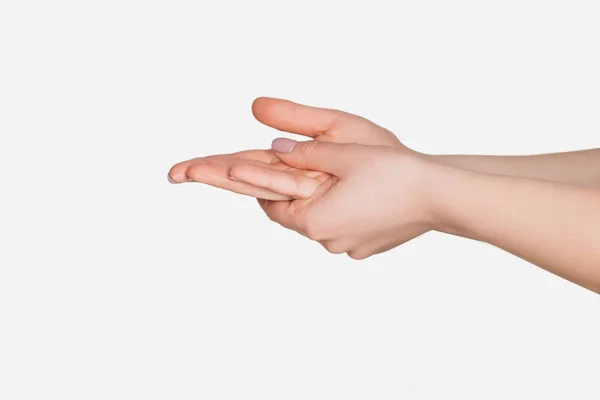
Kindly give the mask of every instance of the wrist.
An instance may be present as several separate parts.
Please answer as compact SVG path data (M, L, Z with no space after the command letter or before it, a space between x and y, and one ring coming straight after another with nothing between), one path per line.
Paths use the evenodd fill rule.
M465 185L464 179L465 171L445 165L437 161L436 156L420 153L415 156L416 174L419 184L419 191L420 195L419 204L421 205L423 222L427 225L429 229L441 232L464 236L457 221L457 216L455 202L457 192L461 186Z
M416 157L426 162L440 164L441 162L441 156L439 155L430 154L419 152L413 150L415 157Z
M408 152L402 151L396 151L396 162L392 169L398 173L390 192L396 207L401 207L397 210L404 215L409 216L410 222L427 230L436 230L440 227L439 216L441 212L441 205L437 199L436 188L441 177L438 165L425 154L412 151ZM397 218L402 230L405 229L406 217Z

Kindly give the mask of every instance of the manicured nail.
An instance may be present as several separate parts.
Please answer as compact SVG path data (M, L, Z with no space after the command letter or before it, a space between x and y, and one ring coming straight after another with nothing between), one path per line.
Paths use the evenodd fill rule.
M272 143L271 147L274 151L282 153L290 153L298 142L290 139L284 138L276 138Z

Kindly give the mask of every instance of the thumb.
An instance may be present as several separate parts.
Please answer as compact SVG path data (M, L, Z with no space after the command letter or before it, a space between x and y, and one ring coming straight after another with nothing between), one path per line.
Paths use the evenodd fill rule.
M340 177L348 176L347 175L355 164L360 156L359 147L364 147L351 144L346 144L315 140L300 142L285 138L277 138L272 143L272 149L276 154L285 164L299 169L319 171L328 173Z
M311 137L319 137L323 140L332 141L338 143L358 143L368 145L381 145L395 147L403 147L397 137L391 132L367 119L341 110L313 107L281 99L261 97L253 101L252 110L253 114L259 122L278 130Z
M256 99L252 105L252 112L256 119L260 122L275 129L305 136L314 137L327 134L342 114L350 115L341 111L332 109L313 107L281 99L262 97Z

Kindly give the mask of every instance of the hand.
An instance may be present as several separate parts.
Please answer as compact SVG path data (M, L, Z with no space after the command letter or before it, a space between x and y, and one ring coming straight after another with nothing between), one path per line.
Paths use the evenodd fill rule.
M297 142L287 139L276 139L272 145L278 157L286 164L299 169L324 171L331 175L310 198L290 201L278 201L258 200L262 207L271 220L321 243L331 253L348 253L351 258L360 259L388 250L432 229L435 224L433 204L425 178L430 167L428 162L399 148L390 146L370 146L322 141ZM272 191L293 195L296 185L292 176L253 165L232 167L230 175L246 183Z
M261 199L274 200L309 198L319 185L328 179L328 174L312 171L303 171L285 165L269 150L254 150L229 154L197 158L176 164L167 175L171 183L200 182L241 194L248 195ZM257 98L253 104L252 111L257 120L268 126L281 130L312 137L316 140L344 143L356 143L370 145L381 145L393 147L410 152L391 132L361 117L337 110L305 106L281 99L265 98ZM265 178L275 175L294 179L286 180L288 187L275 187L271 190L253 186L247 183L231 180L228 171L235 165L255 165L268 174ZM274 172L286 173L291 175L274 174ZM290 185L295 190L289 190ZM283 193L294 193L289 195Z
M330 202L332 190L343 186L346 192L350 181L327 173L327 169L320 169L321 175L317 175L304 163L301 168L294 168L293 160L262 150L189 160L171 168L170 179L176 182L193 181L201 182L258 198L261 206L271 219L310 238L318 240L325 248L334 253L346 252L353 258L361 258L390 249L431 229L429 221L425 217L425 202L418 203L422 208L422 213L413 213L412 219L403 220L401 227L392 228L390 223L378 224L367 216L353 213L344 216L347 209L357 206L363 211L360 199L367 195L367 212L384 211L378 205L372 209L378 198L378 191L367 193L359 182L354 201L346 203L342 199L339 207L332 206L338 213L330 215L329 228L325 220L313 217L323 210L323 204ZM253 104L252 111L257 120L276 129L311 137L316 140L299 144L297 149L314 146L356 143L373 146L369 151L388 152L385 158L403 164L410 160L415 161L417 153L407 148L389 131L361 117L340 111L306 106L279 99L259 98ZM401 207L400 203L388 207L391 214L379 216L385 221L393 220ZM354 220L353 231L344 231L345 224L336 224L335 218L350 220ZM399 182L386 182L379 189L399 188ZM304 178L316 178L319 182L310 184ZM390 171L386 170L381 176L391 178ZM307 199L291 201L271 201L284 199ZM393 200L388 194L382 194L383 199ZM358 146L362 151L368 151L366 146ZM378 180L374 177L367 179L372 183ZM393 149L394 157L387 157ZM408 202L408 196L403 196L403 200ZM415 178L407 174L405 178ZM288 164L281 164L282 160Z

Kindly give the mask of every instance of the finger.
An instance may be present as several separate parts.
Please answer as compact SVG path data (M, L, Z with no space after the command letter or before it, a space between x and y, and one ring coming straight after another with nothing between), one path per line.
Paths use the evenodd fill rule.
M299 212L296 208L293 201L273 201L261 199L258 199L259 204L269 219L279 224L288 229L296 231L304 235L306 235L300 223Z
M287 100L264 97L255 100L252 106L252 111L256 119L266 125L282 131L312 137L316 137L321 140L332 141L339 143L357 143L371 145L382 145L396 147L403 146L394 134L369 120L365 118L346 112L333 109L313 107L292 102Z
M196 158L177 163L170 170L168 174L168 178L171 183L182 183L188 181L187 173L189 168L198 163L227 164L232 165L237 162L240 162L235 160L245 160L251 162L255 161L266 164L271 164L280 161L274 153L270 150L247 150L229 154L216 155Z
M337 119L342 115L349 115L341 111L324 108L320 108L303 105L286 100L266 97L262 97L257 99L253 102L252 109L253 114L257 120L266 125L279 130L302 135L313 137L326 134L328 130L332 127Z
M308 198L316 191L320 184L319 180L302 175L279 171L255 165L242 165L232 167L229 172L230 177L234 178L254 186L263 188L275 193L277 193L297 199Z
M338 177L344 177L348 175L353 167L359 160L368 155L368 148L359 145L342 143L335 143L327 141L319 141L313 140L301 142L297 142L286 138L278 138L273 141L272 148L280 159L287 165L300 169L315 170L329 173Z
M180 162L172 166L167 175L169 182L174 184L179 183L187 182L188 180L187 175L187 171L192 164L202 159L200 158L196 158Z
M209 162L196 162L187 169L186 174L187 174L186 181L192 181L202 183L232 192L257 198L280 201L283 200L290 200L291 197L276 193L264 188L254 186L244 182L231 180L228 176L228 169L226 165L217 164Z

